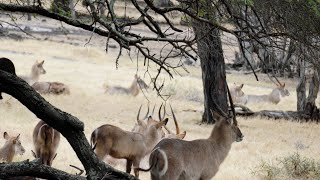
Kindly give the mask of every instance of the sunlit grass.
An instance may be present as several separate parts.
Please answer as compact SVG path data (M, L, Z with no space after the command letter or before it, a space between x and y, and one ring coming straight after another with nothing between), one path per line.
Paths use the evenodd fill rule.
M151 105L157 103L158 105L163 101L150 89L146 92L146 97L140 94L136 97L121 95L110 95L104 93L103 84L129 86L136 71L136 61L131 61L125 54L121 59L119 69L115 68L116 51L105 54L102 48L75 46L44 41L26 40L22 42L3 40L0 49L2 55L13 60L16 66L17 74L27 74L35 60L46 59L44 66L48 73L39 78L44 81L59 81L70 85L71 95L63 96L44 95L45 99L57 107L77 117L85 123L85 133L88 139L95 128L106 123L113 124L127 130L131 130L135 122L136 114L140 104L147 104L147 98L151 101ZM307 147L299 151L302 155L319 160L320 141L319 136L320 128L317 124L292 122L283 120L269 120L256 117L257 118L238 118L241 129L245 137L241 143L234 143L229 155L221 166L215 179L258 179L251 173L252 168L256 167L262 160L269 161L279 156L295 152L299 143ZM167 79L164 92L172 94L170 102L173 106L182 129L187 131L186 140L209 137L212 125L199 125L201 113L186 112L182 110L190 109L203 110L203 95L200 68L191 67L190 74L185 73L182 77L177 75L171 82L167 76L162 76ZM0 134L6 131L10 134L21 134L22 143L27 151L23 156L18 156L13 160L18 161L33 158L30 152L33 148L32 141L32 131L37 122L37 117L14 99L8 100L10 96L4 95L5 101L0 101L0 117L1 121ZM240 76L227 74L229 84L238 83L245 83L244 93L261 94L270 93L274 85L263 74L259 82L254 81L253 75ZM81 167L81 164L66 140L62 138L57 157L53 163L54 167L73 173L78 171L69 167L69 163ZM248 106L254 110L272 109L279 110L296 110L296 97L294 87L295 82L285 79L291 95L285 98L277 105L263 104ZM149 173L142 173L141 179L149 179ZM143 76L145 70L142 66L138 72L139 76ZM157 68L150 68L151 73L155 72ZM169 121L169 127L173 128L173 122ZM145 82L150 82L147 76ZM0 143L3 144L3 138Z

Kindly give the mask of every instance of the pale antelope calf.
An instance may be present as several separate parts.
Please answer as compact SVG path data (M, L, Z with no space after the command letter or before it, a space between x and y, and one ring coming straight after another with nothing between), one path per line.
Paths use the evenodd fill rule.
M278 104L280 101L282 96L283 97L291 95L287 89L285 89L285 83L282 84L278 85L277 86L277 87L273 89L271 93L266 95L244 95L244 96L239 98L242 104L255 103L267 103Z
M239 85L234 85L231 89L230 87L230 92L233 102L234 103L238 103L242 104L242 100L244 95L245 95L243 91L242 90L243 86L245 85L243 84Z
M33 143L34 145L36 158L40 158L42 164L46 165L51 166L54 159L55 158L57 149L59 145L60 139L60 134L59 132L48 125L43 121L40 121L35 127L33 133Z
M41 74L45 74L46 72L47 71L43 68L44 60L43 60L39 62L37 61L34 63L31 69L31 72L29 76L18 76L27 82L30 86L34 84L36 82L38 82Z
M135 176L139 177L139 171L135 168L139 167L140 162L142 158L152 150L161 137L158 132L159 129L167 123L168 119L165 120L158 123L149 127L145 133L143 134L123 130L120 128L109 124L103 125L93 131L91 135L91 145L94 145L94 149L96 154L100 160L104 159L107 154L115 158L120 159L126 159L127 163L126 172L130 173L132 164L135 169L134 172Z
M70 90L68 86L60 82L35 82L32 86L35 90L41 94L53 94L57 95L62 94L70 94Z
M151 180L180 180L184 179L193 180L210 180L217 172L221 163L222 163L230 151L232 143L242 141L243 136L235 120L235 122L230 118L220 116L216 113L213 113L213 117L216 117L216 123L208 139L199 139L191 141L186 141L178 139L164 139L157 144L151 154L149 159L150 169L144 170L139 168L139 170L147 171L151 170Z
M6 162L12 162L13 159L16 154L18 154L23 155L25 152L25 150L21 143L19 139L20 135L20 134L17 136L9 136L7 132L4 132L3 136L6 141L4 145L0 150L0 161L2 160Z
M148 87L148 86L140 77L135 74L134 79L130 87L129 88L125 88L120 86L114 86L110 87L106 86L106 91L104 92L111 94L126 94L134 96L137 96L139 94L140 90L140 88L144 88L147 89Z

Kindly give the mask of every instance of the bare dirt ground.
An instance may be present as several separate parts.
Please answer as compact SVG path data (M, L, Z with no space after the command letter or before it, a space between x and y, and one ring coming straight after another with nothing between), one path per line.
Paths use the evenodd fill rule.
M28 74L35 60L45 60L44 67L48 72L41 77L41 81L60 81L70 86L71 94L58 96L44 95L44 98L57 107L77 117L85 123L85 132L89 140L91 132L97 127L107 123L115 125L127 130L132 130L138 108L142 104L147 104L147 98L151 104L159 104L163 101L150 89L143 94L134 97L123 95L112 95L104 93L103 84L129 86L136 72L143 77L146 68L142 66L143 59L132 60L124 53L120 60L118 70L116 67L115 60L118 52L117 48L110 49L106 55L105 50L105 38L93 35L91 41L87 44L91 33L85 33L73 28L69 29L67 25L63 25L66 29L80 32L73 34L58 34L34 33L35 37L17 41L1 37L0 56L12 59L16 67L17 74ZM271 120L259 118L238 118L241 129L245 137L241 143L234 143L228 157L221 166L220 170L214 179L224 180L229 179L260 179L252 174L252 170L263 160L271 162L277 157L289 154L297 151L305 156L319 160L320 138L320 128L318 124L293 122L282 120ZM182 129L187 131L186 140L209 137L212 125L200 125L201 113L186 112L182 110L190 109L203 110L201 71L199 67L188 67L190 74L181 70L181 76L177 75L171 81L165 74L166 84L164 91L172 95L169 101L173 106ZM32 141L32 131L38 120L35 116L16 100L4 95L4 101L0 101L0 134L6 131L10 134L21 134L22 143L27 152L22 156L15 157L14 161L19 161L27 159L33 159L31 152L33 148ZM260 81L255 81L253 75L227 74L228 84L238 83L245 83L244 92L248 94L263 94L271 92L274 86L265 75L259 75ZM81 167L80 163L67 141L63 137L58 150L58 155L52 166L73 173L77 173L75 169L69 167L69 163ZM272 109L281 110L296 110L296 104L295 81L282 79L280 80L286 83L291 95L285 98L277 105L266 104L248 105L254 110ZM36 21L28 22L21 19L20 25L27 24L36 26L58 28L62 25L58 22L38 17ZM224 43L224 53L228 61L233 59L234 47ZM141 179L150 179L148 173L142 173ZM157 69L152 65L150 70L153 74ZM147 76L144 79L147 83L151 81ZM173 129L173 124L171 120L168 125ZM4 144L2 138L0 144ZM139 66L137 71L137 62Z

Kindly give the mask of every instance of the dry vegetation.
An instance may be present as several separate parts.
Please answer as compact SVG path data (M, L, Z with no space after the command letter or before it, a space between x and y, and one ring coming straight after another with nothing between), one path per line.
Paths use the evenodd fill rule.
M25 40L21 42L2 39L0 48L1 56L12 59L16 66L16 74L27 74L35 60L45 60L44 67L48 72L39 79L46 81L59 81L70 85L71 95L62 96L45 95L45 99L57 107L77 117L85 123L85 132L88 138L93 130L102 124L109 123L130 131L133 126L138 108L142 103L147 104L147 98L153 103L161 104L161 99L151 90L145 91L146 97L142 94L135 97L120 95L109 95L104 93L103 84L129 86L137 69L137 62L124 55L120 60L120 68L116 69L115 60L118 52L113 49L106 55L103 46L84 46L84 43L76 46L47 41ZM241 130L245 137L242 142L234 144L229 155L221 167L215 179L260 179L252 174L252 170L263 160L268 162L273 160L277 157L298 151L302 155L320 161L319 151L320 147L320 129L319 125L312 123L289 122L284 120L270 120L258 118L247 119L238 117ZM200 69L195 67L188 67L189 74L182 71L181 76L177 75L171 82L167 76L163 76L166 80L165 92L172 94L170 101L174 108L182 129L187 131L186 140L208 137L212 128L210 125L199 125L201 113L187 112L182 110L191 109L202 110L202 100L203 102L201 75ZM13 135L20 133L22 142L27 152L22 156L15 157L14 161L20 161L28 158L32 159L31 151L33 147L32 142L32 131L38 121L36 117L17 101L4 94L4 101L0 101L0 134L6 131ZM236 75L227 74L229 84L238 83L245 83L244 92L256 94L269 93L274 85L263 75L259 76L261 81L255 82L253 75ZM57 157L53 163L54 167L70 172L75 173L75 169L69 167L69 163L81 167L80 163L66 140L62 138ZM296 110L295 82L288 80L283 80L288 86L291 95L285 98L277 105L264 104L248 106L254 110L273 109ZM139 68L138 73L143 78L145 68ZM142 173L141 179L149 179L148 173ZM157 69L153 67L149 70L153 72ZM169 121L169 126L173 127L173 122ZM150 82L146 75L145 81ZM0 144L4 144L2 138Z

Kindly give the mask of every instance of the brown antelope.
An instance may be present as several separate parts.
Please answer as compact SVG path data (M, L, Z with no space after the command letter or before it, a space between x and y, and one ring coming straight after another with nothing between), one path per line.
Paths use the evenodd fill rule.
M135 74L134 79L130 87L129 88L125 88L120 86L116 86L110 87L106 86L106 91L104 92L111 94L126 94L134 96L137 96L139 94L140 90L140 88L144 88L147 89L148 87L148 86L140 77Z
M146 154L150 153L153 148L161 137L158 132L159 129L167 123L168 119L166 119L158 123L149 127L144 134L122 130L122 129L112 125L107 124L99 127L92 132L90 142L91 140L91 145L94 145L93 149L100 160L103 160L106 155L109 155L115 158L120 159L126 159L127 163L126 172L129 173L131 172L131 165L135 168L134 172L135 176L139 177L139 173L138 168L141 160Z
M0 150L0 160L2 160L6 162L12 162L14 156L17 154L23 155L25 152L25 150L21 143L19 139L20 135L20 134L17 136L9 136L7 132L4 132L3 136L6 141L4 145Z
M2 70L12 74L16 75L15 71L15 67L13 63L10 59L2 57L1 59L0 57L0 70ZM3 99L1 92L0 93L0 100Z
M70 91L68 86L60 82L35 82L32 86L33 88L41 94L55 94L57 95L62 94L70 94Z
M44 60L43 60L39 62L37 61L35 62L31 69L31 72L29 76L18 76L21 78L25 80L30 86L36 82L38 82L41 74L45 74L46 72L44 68L43 69Z
M60 134L59 132L48 125L43 121L40 121L35 127L33 133L33 143L34 145L36 158L40 158L41 162L45 165L51 166L54 159L56 155L56 153L60 140Z
M237 125L237 121L233 121L232 118L220 116L218 113L212 112L213 116L217 120L209 138L207 139L199 139L191 141L186 141L178 139L164 139L157 144L151 154L149 159L150 169L145 170L138 168L140 170L147 171L151 170L151 180L177 180L181 179L196 180L210 180L217 172L221 163L223 162L231 148L232 142L242 142L243 136Z
M242 103L242 101L240 100L242 100L241 96L242 97L245 95L243 91L242 90L242 89L244 85L245 84L240 84L242 85L234 85L234 87L230 88L230 92L232 99L234 103Z
M240 103L244 104L251 103L269 103L278 104L280 101L282 96L283 97L291 95L287 89L285 89L285 83L278 85L277 86L277 87L273 89L271 93L267 95L244 95L244 96L239 98Z

